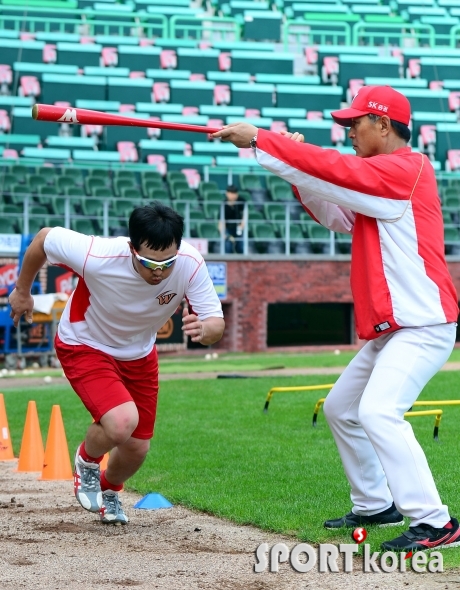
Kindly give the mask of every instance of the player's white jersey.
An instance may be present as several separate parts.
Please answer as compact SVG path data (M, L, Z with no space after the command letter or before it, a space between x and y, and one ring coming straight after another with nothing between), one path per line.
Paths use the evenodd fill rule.
M183 240L171 275L158 285L150 285L144 281L134 268L127 237L107 238L88 236L56 226L46 236L44 247L49 263L63 266L80 276L77 287L69 299L59 323L58 333L62 341L70 345L84 344L102 351L120 360L132 360L144 357L152 350L157 332L173 314L185 296L196 315L202 320L211 317L223 317L222 308L203 259L199 252Z

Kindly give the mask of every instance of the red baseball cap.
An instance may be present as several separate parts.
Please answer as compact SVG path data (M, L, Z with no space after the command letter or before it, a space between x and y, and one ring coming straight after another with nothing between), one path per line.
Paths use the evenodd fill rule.
M351 119L363 116L367 114L386 115L392 120L399 122L405 125L409 125L411 113L410 101L402 94L389 86L362 86L353 99L350 107L340 110L331 112L334 121L343 126L350 127L352 123Z

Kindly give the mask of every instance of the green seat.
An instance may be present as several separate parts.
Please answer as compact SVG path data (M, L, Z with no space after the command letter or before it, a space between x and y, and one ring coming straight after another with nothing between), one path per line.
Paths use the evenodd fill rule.
M251 190L263 188L261 176L254 174L240 174L239 179L241 188L245 190Z
M253 75L262 73L271 74L294 74L294 63L295 55L291 53L279 52L275 52L271 53L264 51L232 50L231 54L232 72L248 72Z
M17 233L13 219L6 218L0 217L0 234L13 234Z
M144 46L118 45L118 66L129 68L130 70L145 71L150 68L160 68L160 55L162 50L161 47L156 46Z
M66 188L75 187L75 179L70 176L61 176L57 178L56 183L57 190L59 194L64 194Z
M106 90L107 80L105 77L89 76L76 76L52 74L43 74L42 79L42 91L41 100L47 104L52 104L57 101L68 101L70 96L77 96L81 99L92 100L106 100ZM92 44L86 44L87 47Z
M149 78L129 78L109 77L107 80L107 98L111 101L118 101L122 104L131 104L134 96L136 101L143 102L151 101L153 80ZM137 48L138 49L150 49L145 47Z
M140 202L141 200L141 194L138 188L132 187L126 187L121 189L121 198Z
M235 82L231 84L231 89L232 105L237 106L243 106L247 108L252 108L273 107L273 101L275 89L275 84L259 83L243 83Z
M220 233L216 223L212 222L203 222L198 225L197 229L198 233L198 236L202 238L220 240Z
M156 182L160 184L164 183L163 182L163 179L160 173L156 171L152 171L146 170L148 171L141 171L141 178L142 182Z
M32 191L32 192L36 193L40 187L45 186L47 185L47 181L46 177L36 174L31 174L33 175L29 175L27 181Z
M120 178L122 179L115 179L113 183L114 192L116 196L121 196L124 189L132 189L136 187L136 186L132 179L126 179Z
M92 217L98 216L102 216L103 212L103 201L99 199L93 198L88 198L82 200L80 205L83 213L87 216Z
M48 226L48 219L44 217L43 218L39 218L29 217L29 228L28 233L32 235L37 233L44 227ZM16 225L19 231L22 235L24 232L23 217L19 217L16 222Z
M189 106L199 106L205 104L212 105L214 102L214 94L215 82L209 81L170 80L170 101L173 103L178 103L185 104Z
M55 197L51 199L51 203L50 208L53 215L64 216L66 207L66 199L63 197ZM74 202L69 198L69 213L74 215Z
M62 171L63 177L67 179L67 178L71 178L74 182L74 186L77 185L83 185L84 181L83 173L81 169L77 168L64 167ZM65 191L65 187L63 187L64 189Z
M279 84L276 86L277 92L277 101L276 106L279 108L298 108L307 109L307 111L322 111L326 109L339 109L344 93L344 89L340 86L322 86L292 85Z
M77 232L87 235L95 235L95 228L93 224L92 220L86 219L71 219L71 229Z
M16 175L6 172L2 171L0 174L0 194L10 191L15 184L19 181Z
M48 219L48 226L51 227L65 227L65 218L63 217L51 215Z
M207 202L221 202L225 200L225 197L222 192L213 190L209 190L205 192L204 197L204 201Z
M189 188L186 188L182 189L178 189L175 193L177 200L182 201L187 201L193 203L198 203L198 196L195 192L195 191Z
M136 174L134 171L130 170L115 170L114 173L114 180L130 180L134 186L135 184L136 186L137 182Z
M108 187L94 187L92 195L97 198L110 198L114 196L112 189Z
M219 190L218 184L214 181L201 181L198 188L199 195L204 198L205 198L205 194L208 192L218 192Z
M152 192L150 196L148 197L148 201L159 201L168 206L172 205L171 204L170 196L168 192L164 189L157 189L156 191Z
M22 204L25 196L31 197L32 193L30 187L27 185L21 184L23 185L15 185L10 192L10 199L13 204Z
M158 191L164 191L164 185L162 179L158 180L147 180L143 181L142 188L142 192L144 197L150 199L155 199L155 195L156 195Z
M276 184L271 191L273 201L292 201L294 196L291 185L286 183L282 184Z
M281 28L283 16L281 12L275 12L271 10L244 10L244 20L243 39L255 41L260 40L268 40L278 42L281 40Z
M330 145L331 141L331 132L333 121L331 120L318 120L296 119L290 119L288 125L289 128L305 135L307 141L316 145L321 146Z
M352 238L352 234L346 233L336 233L335 238L336 244L340 253L345 254L349 254L351 251Z
M86 196L83 187L75 186L71 187L67 187L64 192L66 193L64 194L70 197L77 197L77 198Z
M87 44L63 42L57 41L57 64L62 65L74 65L83 68L89 66L99 66L102 45L91 43Z
M188 190L189 186L187 182L182 180L176 180L171 182L170 181L169 187L170 185L171 194L173 198L178 198L178 193L179 191Z
M57 170L54 167L50 166L40 166L36 168L36 173L41 176L46 178L48 183L54 185L56 182L57 178L59 178Z
M52 186L44 185L46 186L40 186L38 190L38 194L36 198L37 198L38 202L42 204L49 203L52 198L56 196L57 192L56 187Z
M221 214L221 206L217 203L215 203L205 202L203 206L204 211L204 215L206 219L214 219L216 220L220 218Z
M265 217L270 220L281 219L285 219L286 211L285 206L281 204L273 203L264 203L264 209Z
M314 252L320 253L324 253L329 251L330 239L330 231L323 226L316 223L307 226L308 234L309 239Z
M135 200L131 199L120 198L113 201L112 208L113 212L118 216L123 217L129 216L133 210L133 209L141 203Z
M205 74L209 71L217 70L219 66L218 59L220 52L218 49L185 48L179 47L176 52L177 56L177 68L180 70L190 70L196 73L201 73Z
M107 184L104 178L95 177L91 176L87 176L85 179L85 188L88 195L94 195L94 190L97 188L107 188Z

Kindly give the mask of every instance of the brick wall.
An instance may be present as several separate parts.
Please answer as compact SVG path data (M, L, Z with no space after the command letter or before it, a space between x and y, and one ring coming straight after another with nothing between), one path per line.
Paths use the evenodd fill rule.
M352 299L349 282L350 262L345 260L340 261L320 260L246 260L242 261L227 261L227 298L223 303L226 325L226 331L222 340L214 348L238 351L254 352L267 350L266 341L267 307L269 303L301 302L316 303L322 302L351 303ZM460 262L455 261L448 264L460 298Z
M266 337L267 307L269 303L296 302L308 302L312 303L329 302L352 303L352 298L349 283L349 275L350 265L349 261L266 260L246 260L244 261L227 261L227 298L223 304L226 321L226 332L224 338L216 347L229 350L260 351L266 350Z

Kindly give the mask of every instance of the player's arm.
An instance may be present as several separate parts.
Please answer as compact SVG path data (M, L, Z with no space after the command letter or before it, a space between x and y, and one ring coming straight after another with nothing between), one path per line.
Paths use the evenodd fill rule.
M183 317L183 331L191 338L193 342L199 342L205 346L213 344L221 339L225 328L221 303L218 297L204 260L201 259L199 266L191 279L185 294L191 310L184 310Z
M224 319L220 317L210 317L200 320L198 316L193 313L189 313L188 309L184 307L183 314L183 330L187 336L190 336L192 341L201 343L203 345L210 345L219 341L222 337L224 331L225 325Z
M46 262L47 258L44 248L44 241L51 228L43 228L37 234L26 251L15 288L9 296L9 302L11 306L11 311L10 316L13 320L14 325L17 326L22 315L25 315L27 323L32 323L32 316L34 300L31 294L31 288L37 274Z

